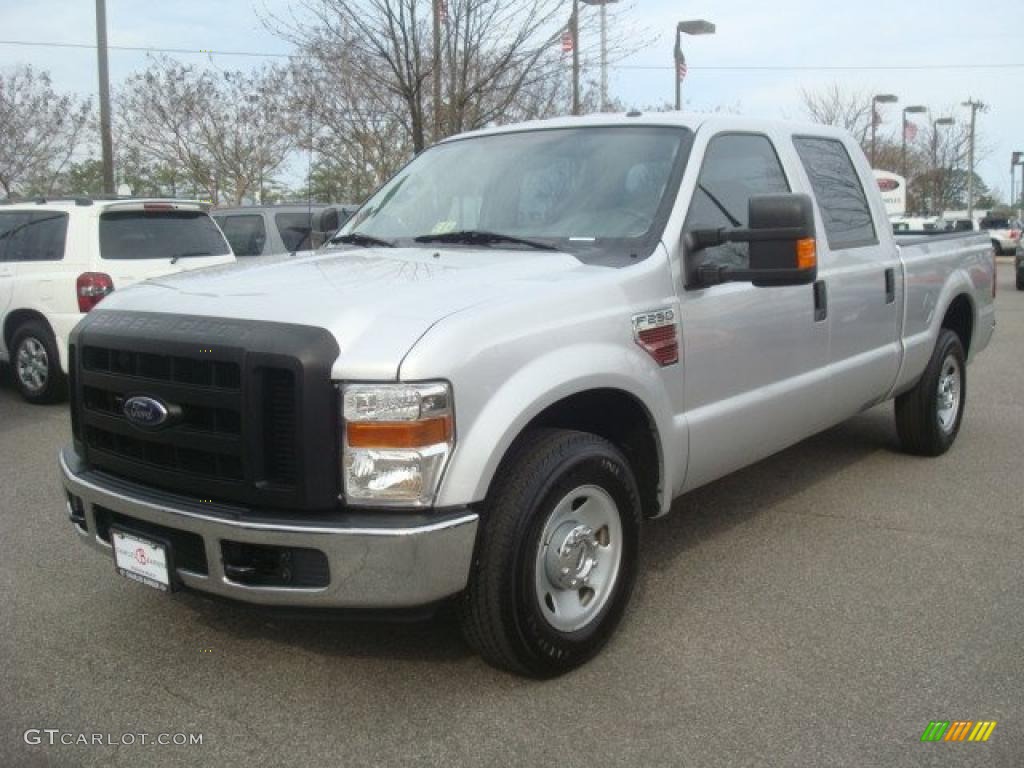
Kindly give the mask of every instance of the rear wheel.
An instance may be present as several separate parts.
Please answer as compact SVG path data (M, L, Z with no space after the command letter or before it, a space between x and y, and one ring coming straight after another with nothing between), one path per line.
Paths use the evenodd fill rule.
M955 440L961 424L966 400L966 357L959 336L947 329L943 329L924 374L914 389L897 397L895 405L897 430L904 450L910 453L928 456L937 456L946 452Z
M37 321L30 321L19 327L13 335L11 347L12 353L11 358L15 384L23 398L30 403L39 404L57 402L64 396L66 385L65 378L60 367L56 341L48 327Z
M991 242L994 251L997 256L1003 255L1003 250L998 240L993 239Z
M534 677L552 677L571 670L595 655L611 636L627 605L636 576L641 508L635 480L625 457L609 442L591 434L566 430L543 429L528 432L513 449L488 500L468 588L458 603L465 638L491 665Z

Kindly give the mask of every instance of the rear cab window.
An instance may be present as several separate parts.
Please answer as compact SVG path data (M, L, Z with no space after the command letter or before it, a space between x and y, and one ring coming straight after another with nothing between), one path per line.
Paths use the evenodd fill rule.
M221 228L231 247L236 256L257 256L262 254L266 243L266 228L263 216L259 214L233 214L227 215L214 216L215 220Z
M0 261L14 262L59 261L63 259L64 255L68 224L68 213L56 211L0 211Z
M177 259L229 255L230 250L227 242L211 218L203 211L171 210L150 211L144 210L111 210L101 214L99 223L100 255L103 260Z
M863 184L843 143L839 139L805 136L798 136L793 139L794 145L810 180L824 224L830 250L840 250L877 245L878 239L873 218Z

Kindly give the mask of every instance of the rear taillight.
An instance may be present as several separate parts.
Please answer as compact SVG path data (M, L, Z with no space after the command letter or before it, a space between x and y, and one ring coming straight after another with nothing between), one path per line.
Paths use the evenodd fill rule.
M1014 229L1009 232L1010 239L1017 240L1021 240L1021 230Z
M678 362L679 356L679 348L678 329L675 321L674 310L667 308L634 316L633 321L635 342L662 367Z
M76 291L79 311L84 313L89 311L93 308L106 296L114 290L114 285L111 277L104 273L87 272L78 276L76 283Z

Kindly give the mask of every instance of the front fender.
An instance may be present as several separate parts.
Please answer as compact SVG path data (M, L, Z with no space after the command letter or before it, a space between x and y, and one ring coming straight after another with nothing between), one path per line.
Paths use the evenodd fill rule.
M663 376L676 374L681 387L683 371L677 366L661 369L637 347L626 348L610 343L581 344L556 349L534 358L497 382L486 398L478 403L468 402L468 414L461 407L459 381L453 381L456 396L457 444L443 482L437 502L439 506L454 506L483 500L500 463L513 442L536 416L550 406L574 394L597 389L619 390L632 396L646 409L654 424L660 460L660 509L667 511L673 490L682 480L675 468L685 467L685 443L673 422L673 411Z

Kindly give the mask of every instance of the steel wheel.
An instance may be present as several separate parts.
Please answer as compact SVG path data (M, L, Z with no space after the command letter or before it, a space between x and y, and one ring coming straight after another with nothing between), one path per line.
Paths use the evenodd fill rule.
M962 372L958 360L952 355L947 355L943 361L938 379L937 400L937 418L940 428L947 434L952 431L956 423L959 410L962 388Z
M623 553L623 530L618 508L610 493L595 485L584 485L565 495L556 505L545 523L539 542L535 560L535 588L542 615L553 628L563 632L573 632L584 628L600 614L615 588Z
M30 336L23 339L17 350L15 361L16 372L20 382L29 393L39 393L45 389L49 376L49 358L44 345L40 340Z

